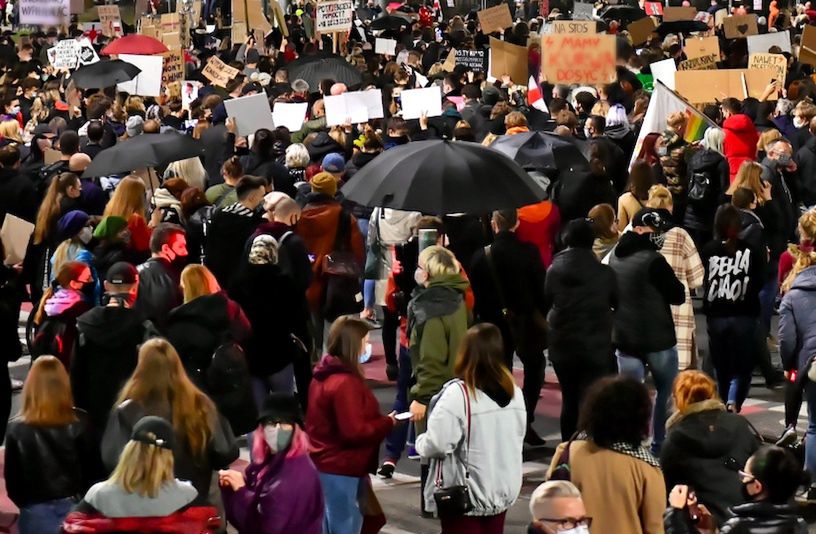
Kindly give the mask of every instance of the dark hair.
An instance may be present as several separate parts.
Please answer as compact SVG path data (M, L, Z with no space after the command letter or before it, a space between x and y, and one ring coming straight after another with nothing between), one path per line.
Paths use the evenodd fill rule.
M20 161L20 152L18 148L15 144L10 144L0 148L0 166L6 168L13 167L16 163Z
M794 496L800 481L801 466L795 457L785 449L775 446L766 446L759 449L751 458L751 473L762 485L768 501L774 504L786 504Z
M483 391L500 386L508 396L513 397L515 388L513 378L504 363L504 346L500 330L495 325L488 323L480 323L467 330L459 346L454 369L455 376L463 380L472 391L479 389Z
M266 187L267 181L262 177L249 175L245 175L236 182L235 190L238 200L245 200L249 195L251 193L261 187Z
M112 101L106 96L102 94L95 94L88 99L87 110L87 118L90 120L98 119L102 118L112 105Z
M591 249L595 239L595 232L589 220L581 218L569 221L565 226L562 232L562 240L565 246L572 248L578 248Z
M272 134L272 131L266 128L261 128L256 131L254 137L251 149L252 152L262 159L266 159L272 156L272 149L275 139Z
M649 189L655 182L652 168L645 160L636 160L630 171L630 176L628 185L626 190L634 195L639 201L647 201Z
M751 204L756 201L756 195L752 189L744 187L739 187L733 192L731 201L732 205L738 209L749 209Z
M574 98L576 102L580 107L583 111L589 113L592 109L597 101L597 98L591 93L587 91L581 91L576 94Z
M154 228L150 241L150 247L151 253L159 253L164 245L168 245L173 237L176 235L186 235L184 228L176 224L170 223L161 223Z
M180 200L184 217L187 218L190 216L202 207L211 205L211 202L208 201L204 193L200 188L195 187L191 187L186 189L182 192Z
M60 146L60 150L63 155L73 155L79 151L79 137L76 131L70 130L65 130L60 136L59 140Z
M607 448L616 443L625 443L637 448L648 435L652 408L652 403L647 387L640 382L630 377L618 375L599 379L588 391L583 403L579 420L579 429L585 431L598 446Z
M320 90L324 96L331 96L331 87L335 84L334 80L326 78L327 79L322 79L319 83Z
M740 212L735 206L728 204L724 204L716 211L714 222L714 233L718 238L726 241L725 246L727 251L732 254L736 251L736 241L742 225Z
M468 99L477 100L481 97L481 89L477 86L473 84L467 84L462 88L461 92L462 96Z
M88 140L92 142L99 142L102 140L104 133L104 126L101 121L97 120L93 120L88 123L87 134Z
M497 226L499 231L510 231L516 226L518 219L517 210L513 209L509 210L495 210L492 215L492 220Z
M605 117L597 115L592 115L587 118L591 122L592 126L597 133L602 133L605 131L606 121Z
M562 98L553 98L550 102L548 108L551 116L557 115L560 111L568 109L568 104L566 100Z
M737 114L741 113L743 108L741 103L737 98L729 97L724 99L721 103L721 107L726 110L733 114Z
M225 173L234 178L243 175L243 167L238 156L232 156L223 163L221 171Z

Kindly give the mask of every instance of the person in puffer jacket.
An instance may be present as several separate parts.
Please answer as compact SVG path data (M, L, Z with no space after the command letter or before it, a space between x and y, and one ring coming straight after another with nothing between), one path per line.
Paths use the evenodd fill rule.
M687 190L687 164L686 159L688 144L683 137L687 121L686 116L680 112L670 113L667 119L667 127L658 139L656 145L667 186L672 195L674 207L674 214L678 220L682 220L685 211Z
M449 381L432 401L426 432L417 437L416 448L423 459L431 458L430 473L437 473L440 468L442 486L467 485L473 509L463 515L441 515L442 533L466 532L503 533L506 510L514 504L520 492L522 477L522 449L526 426L526 412L522 392L504 365L504 350L500 330L492 324L483 323L470 328L465 334L456 357L455 371L456 379ZM424 486L425 510L438 512L434 498L437 476L430 476Z
M725 137L723 145L724 153L729 165L729 178L732 183L741 164L747 160L755 160L759 135L753 123L749 117L742 113L742 107L740 102L733 98L725 98L721 104L725 118L722 127L725 132Z

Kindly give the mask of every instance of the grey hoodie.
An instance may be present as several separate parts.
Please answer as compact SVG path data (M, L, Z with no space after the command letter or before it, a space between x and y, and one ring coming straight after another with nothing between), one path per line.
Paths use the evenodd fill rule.
M155 498L144 496L129 492L117 484L107 481L97 483L88 490L84 500L105 516L111 518L134 517L162 517L170 515L191 503L199 494L190 482L176 480L164 482Z

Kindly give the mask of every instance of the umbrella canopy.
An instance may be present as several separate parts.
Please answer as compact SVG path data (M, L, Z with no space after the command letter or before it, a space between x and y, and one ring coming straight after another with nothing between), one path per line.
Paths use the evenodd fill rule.
M176 161L201 155L203 150L202 145L191 137L174 132L167 132L160 134L144 134L118 143L114 146L104 150L97 155L85 171L83 177L93 177L114 175L146 167L161 167Z
M410 26L411 22L410 20L402 16L390 15L385 15L373 20L370 26L371 30L399 30L404 27Z
M134 55L153 55L165 53L169 50L162 42L152 37L136 34L132 34L116 39L102 49L101 54L106 55L131 54Z
M81 67L72 74L71 78L79 88L86 89L98 89L115 86L118 83L128 81L134 78L141 72L140 68L130 63L118 59L106 61L99 61L95 63Z
M314 91L318 87L321 81L328 78L345 84L350 87L360 84L362 80L361 73L339 55L327 54L304 56L288 64L289 78L293 80L300 78L306 81Z
M710 29L706 23L700 21L690 20L684 20L682 21L662 22L654 31L663 37L671 33L688 33L706 31Z
M413 142L385 151L361 169L341 190L346 198L363 205L372 207L376 206L441 215L456 213L484 214L497 209L510 209L539 202L547 193L518 165L500 152L476 143L440 140Z
M589 170L588 161L582 148L574 139L564 137L548 132L533 131L512 135L505 135L498 138L491 144L491 148L499 151L511 158L518 164L527 169L534 169L548 172L552 171L561 172L575 170Z
M627 5L610 5L601 13L600 17L605 20L617 20L625 24L639 20L647 16L646 12L639 7Z

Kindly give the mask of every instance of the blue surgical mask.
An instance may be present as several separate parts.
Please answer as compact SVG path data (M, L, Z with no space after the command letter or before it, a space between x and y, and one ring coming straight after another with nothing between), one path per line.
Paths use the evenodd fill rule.
M264 439L270 450L274 454L286 450L290 446L294 431L294 428L289 429L285 429L278 425L266 425L263 430L264 432Z

